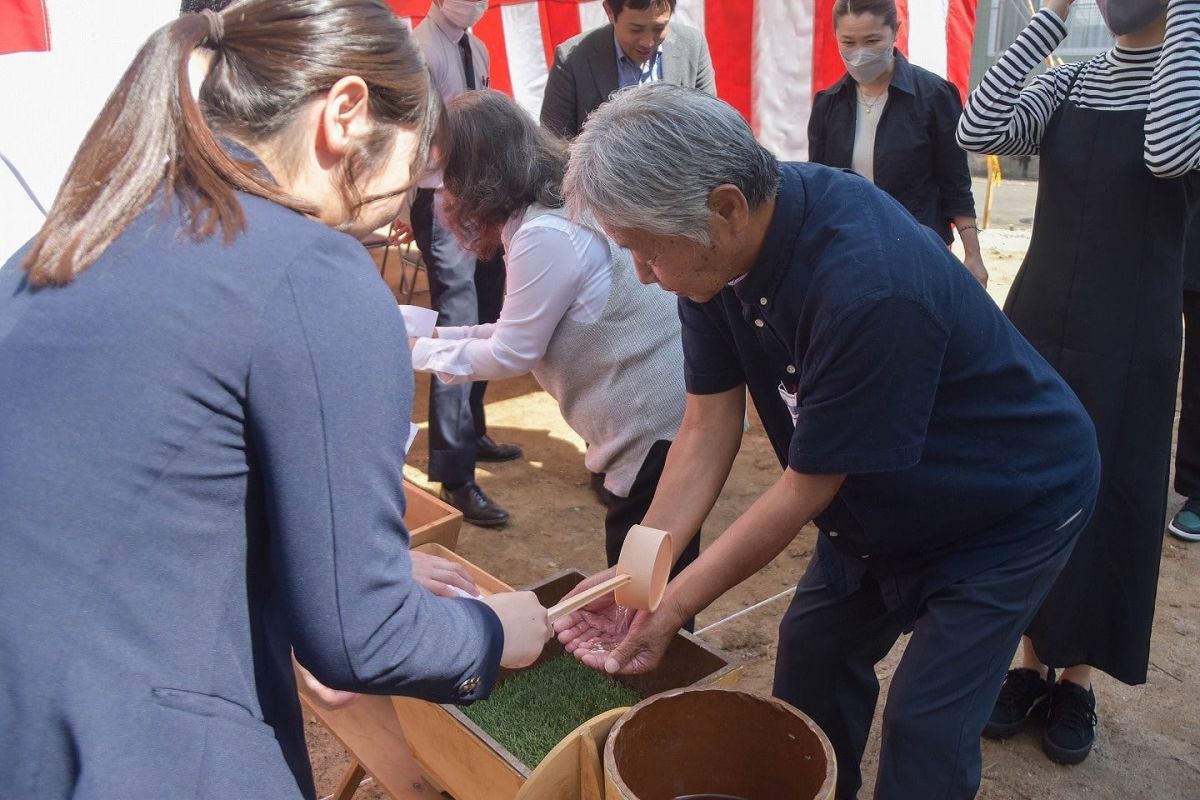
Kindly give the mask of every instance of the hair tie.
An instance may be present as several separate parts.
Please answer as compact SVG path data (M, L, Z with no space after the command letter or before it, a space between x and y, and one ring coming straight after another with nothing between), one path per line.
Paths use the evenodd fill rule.
M224 34L222 17L216 12L209 8L205 8L200 13L206 20L208 24L209 32L207 37L208 43L214 49L220 46Z

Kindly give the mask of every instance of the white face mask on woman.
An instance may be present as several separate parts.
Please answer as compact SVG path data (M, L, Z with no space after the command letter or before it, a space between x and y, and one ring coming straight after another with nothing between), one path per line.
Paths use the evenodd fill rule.
M1165 10L1165 3L1160 0L1096 0L1099 11L1107 26L1114 35L1120 36L1138 31L1155 21Z
M475 25L488 9L488 0L443 0L441 8L448 21L454 25L465 30Z
M848 72L855 81L861 84L870 83L885 73L891 66L894 60L893 49L890 45L884 49L862 48L841 51L841 56Z

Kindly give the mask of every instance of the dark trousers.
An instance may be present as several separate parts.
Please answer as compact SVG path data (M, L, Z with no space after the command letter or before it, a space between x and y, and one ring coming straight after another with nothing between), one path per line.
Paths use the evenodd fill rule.
M641 522L650 506L664 468L671 442L663 439L654 443L644 460L628 496L623 498L614 496L607 510L605 523L607 563L610 567L616 564L626 537L631 527ZM674 578L698 557L700 550L700 532L697 531L670 573L670 579ZM684 626L687 631L694 631L694 619L689 619Z
M869 572L856 592L840 599L829 589L819 557L815 554L781 623L773 694L809 715L828 735L837 757L837 799L854 799L861 785L860 767L880 689L874 668L906 629L913 632L892 680L883 716L881 750L875 793L880 800L956 800L975 797L981 777L980 737L1018 642L1064 564L1090 514L1090 509L1061 530L1046 529L1032 532L1025 548L1005 562L932 593L918 610L886 607L878 580L894 580L897 576L873 577Z
M427 269L432 307L439 315L437 325L464 326L497 321L503 304L505 273L502 257L482 262L461 247L452 233L441 224L433 190L420 189L413 204L411 218L414 235ZM475 478L475 440L487 432L483 400L488 383L446 384L433 375L430 380L429 419L430 456L428 472L430 480L456 487Z
M1182 365L1182 383L1176 455L1174 487L1176 492L1190 499L1200 499L1200 292L1185 291L1183 295L1184 329L1184 349Z

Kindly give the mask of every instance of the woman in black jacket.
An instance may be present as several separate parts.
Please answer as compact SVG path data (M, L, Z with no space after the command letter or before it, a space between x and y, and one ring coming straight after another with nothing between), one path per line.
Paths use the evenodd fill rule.
M955 141L955 131L963 107L957 87L933 73L909 63L894 47L899 23L894 0L836 0L833 23L847 74L831 87L817 94L808 124L810 161L855 170L901 203L918 221L932 229L949 245L953 242L952 223L963 245L965 266L985 285L987 276L980 253L967 155Z

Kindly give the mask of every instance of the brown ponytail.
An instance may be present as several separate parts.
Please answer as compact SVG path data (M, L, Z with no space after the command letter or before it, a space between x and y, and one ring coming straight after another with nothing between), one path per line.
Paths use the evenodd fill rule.
M141 49L88 132L67 173L59 193L23 264L34 286L64 285L93 263L160 190L186 205L193 235L203 239L219 229L230 242L246 224L236 193L243 190L311 215L316 209L260 176L250 165L234 160L219 143L218 135L252 146L272 144L288 129L305 103L348 75L359 75L369 86L369 108L378 125L356 152L343 161L337 187L352 211L374 198L362 198L357 184L380 168L390 154L398 124L415 127L422 133L413 162L414 178L424 171L443 112L420 53L407 30L381 0L241 0L220 13L187 14L154 33ZM201 45L213 50L212 65L195 102L189 87L188 68L192 52Z

